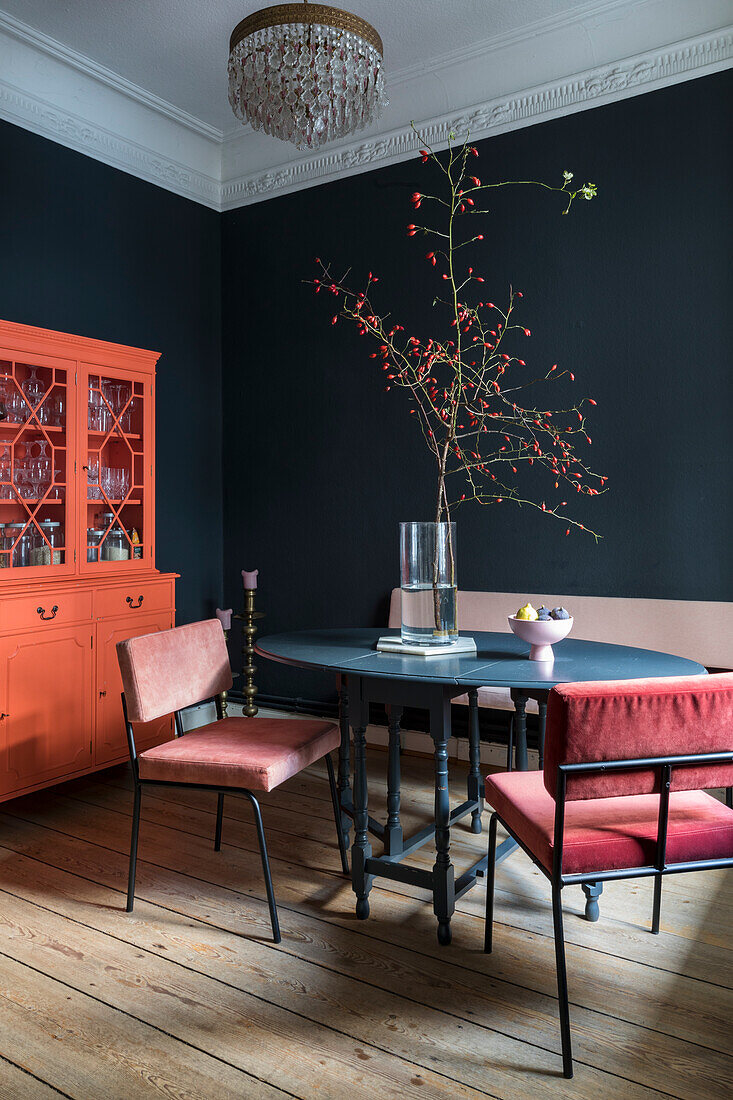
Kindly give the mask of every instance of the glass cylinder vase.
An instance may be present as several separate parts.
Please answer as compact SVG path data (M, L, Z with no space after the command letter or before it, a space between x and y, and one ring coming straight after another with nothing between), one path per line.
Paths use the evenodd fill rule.
M456 641L458 636L456 598L457 589L456 572L456 523L405 522L400 524L401 591L401 638L403 643L413 645L445 645Z

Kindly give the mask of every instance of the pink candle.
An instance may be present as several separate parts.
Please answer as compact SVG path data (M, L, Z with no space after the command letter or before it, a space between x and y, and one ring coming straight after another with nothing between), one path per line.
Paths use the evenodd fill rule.
M231 629L233 609L228 609L224 610L217 608L215 614L221 623L224 630L227 631Z
M258 570L256 569L251 571L242 570L243 585L245 590L257 590L257 582Z

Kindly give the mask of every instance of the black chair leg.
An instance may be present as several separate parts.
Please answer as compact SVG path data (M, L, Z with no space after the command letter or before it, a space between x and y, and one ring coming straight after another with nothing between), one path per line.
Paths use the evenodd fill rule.
M245 792L252 805L254 814L265 882L274 942L278 944L281 940L281 936L272 881L265 837L259 805L255 797L249 792Z
M333 809L343 873L349 875L349 866L340 805L338 791L336 783L333 764L329 753L325 756L327 769Z
M218 792L217 808L217 812L215 838L215 851L220 851L221 847L223 820L224 796L223 792Z
M497 814L493 813L490 818L489 829L488 857L486 875L485 935L484 940L484 953L491 953L493 938L493 921L496 857L497 821Z
M654 880L654 889L653 906L652 925L651 932L656 935L659 934L660 926L661 903L662 889L662 875L657 875Z
M725 791L725 803L728 809L733 809L733 787L728 787Z
M506 769L508 772L513 770L514 746L514 715L512 714L509 724L508 737L507 756Z
M130 849L126 911L133 912L136 870L141 802L141 786L136 781L134 793L133 818L132 819Z
M564 1077L569 1079L573 1077L572 1051L571 1043L569 1009L564 937L562 913L561 886L553 882L552 887L552 903L557 979L561 1035L563 1067Z

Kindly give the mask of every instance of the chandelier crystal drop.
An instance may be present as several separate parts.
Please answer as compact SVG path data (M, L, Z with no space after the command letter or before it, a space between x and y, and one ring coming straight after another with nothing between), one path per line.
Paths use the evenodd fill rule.
M371 124L388 102L384 86L382 40L372 26L360 17L337 8L305 2L301 4L282 4L261 10L243 20L232 33L228 66L230 103L237 119L302 149L313 150L330 141L347 136Z

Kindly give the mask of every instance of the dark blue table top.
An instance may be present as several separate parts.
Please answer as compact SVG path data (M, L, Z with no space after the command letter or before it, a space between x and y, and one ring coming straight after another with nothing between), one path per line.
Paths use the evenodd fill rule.
M460 685L468 687L493 686L546 690L558 683L704 674L705 667L691 660L645 649L568 638L554 646L555 660L549 665L528 659L529 646L510 632L467 632L477 643L477 655L438 656L426 658L376 652L378 637L399 632L382 629L348 628L315 630L269 636L258 640L255 649L260 656L288 664L368 677Z

